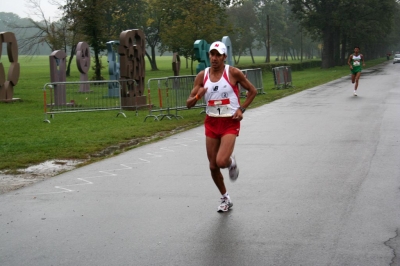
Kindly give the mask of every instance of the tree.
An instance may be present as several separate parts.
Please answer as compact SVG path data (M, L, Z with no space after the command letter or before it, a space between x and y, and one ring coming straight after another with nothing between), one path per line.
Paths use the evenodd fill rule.
M160 6L161 0L148 0L148 2L145 13L146 15L146 20L143 26L143 31L146 37L146 43L151 49L150 55L146 50L146 55L150 63L152 70L158 70L156 59L156 48L160 45L161 41L160 32L162 25L164 21L165 13Z
M67 0L67 4L61 8L64 10L64 14L62 18L62 19L67 26L66 39L66 47L69 47L70 51L70 55L68 61L66 71L66 76L70 76L71 66L74 56L76 52L77 42L85 40L85 36L83 34L79 33L79 25L78 20L75 19L73 10L71 10L75 7L71 4L69 0ZM65 51L66 55L67 53L67 48Z
M246 54L247 49L252 57L253 64L254 62L254 58L252 52L253 45L256 34L255 30L257 26L257 21L254 10L253 5L251 1L245 1L242 5L238 5L230 7L227 11L230 23L234 26L230 37L232 43L233 51L233 56L235 61L235 65L239 63L241 55ZM244 13L247 16L243 16ZM236 56L238 57L236 60Z
M106 43L109 39L111 30L110 26L112 21L112 14L116 6L115 0L72 0L63 7L64 11L64 15L73 20L72 24L75 25L75 30L86 37L85 39L94 52L94 68L95 74L93 79L98 80L103 80L101 73L102 66L100 58L101 53L106 47Z
M362 46L366 46L372 54L376 53L385 46L376 42L389 34L391 30L393 16L396 0L365 0L361 1L349 0L288 0L295 17L300 20L302 26L310 33L317 38L321 39L323 44L322 53L322 68L328 68L337 65L341 59L343 64L345 49L355 45Z
M45 45L50 48L50 52L57 50L71 51L66 71L66 75L69 76L71 63L75 53L76 44L76 40L82 38L82 35L79 35L75 29L74 31L76 25L73 25L74 20L72 20L67 16L63 16L61 19L54 22L49 18L47 18L40 5L40 0L27 0L29 7L30 5L31 15L39 21L34 20L32 17L24 19L15 19L17 16L12 19L6 17L5 19L10 26L17 32L20 53L28 55L41 54L41 48ZM63 7L59 6L60 10Z
M21 53L24 54L38 54L40 50L40 46L44 45L48 46L52 50L65 49L65 41L66 25L61 21L52 21L51 18L47 18L40 5L40 0L27 0L27 1L32 17L23 20L11 19L9 17L7 22L8 26L19 35L18 45Z
M227 16L225 10L225 6L218 2L210 0L184 0L177 2L174 0L167 0L162 2L164 3L163 9L165 13L165 18L168 24L163 23L160 34L163 44L162 49L168 51L177 52L187 59L193 59L194 57L194 42L197 40L203 39L210 43L216 40L221 40L223 36L229 35L231 28L227 21ZM193 74L193 60L191 68Z
M388 47L387 51L393 53L391 52L395 53L396 51L400 51L400 5L400 1L398 1L395 6L395 10L393 19L392 24L392 31L388 35L387 37Z
M392 31L393 27L394 12L396 9L396 4L394 0L383 0L379 1L375 0L365 0L357 6L361 13L361 19L357 20L353 18L353 23L348 27L348 31L345 32L350 44L349 50L353 50L354 45L363 46L363 51L368 52L370 58L375 58L386 54L387 49L390 45L388 37Z
M256 9L256 15L258 20L257 35L257 39L261 45L266 48L266 57L265 62L270 62L270 56L271 46L275 47L275 51L281 50L283 53L283 37L282 33L285 29L286 25L284 22L284 8L280 0L253 0L254 5Z
M292 10L295 15L301 22L303 27L307 29L311 32L314 32L320 36L323 40L322 63L322 67L326 68L334 66L333 53L333 43L334 31L338 29L335 24L339 22L336 18L339 13L344 10L340 9L340 4L344 1L332 0L316 0L318 1L308 0L303 1L299 0L289 0L289 2L292 6Z
M107 33L115 39L119 39L119 34L123 31L131 29L142 29L146 21L147 17L146 10L148 6L147 0L132 0L128 1L124 0L114 0L114 3L107 8L109 8L107 12L108 15L107 22L111 22L107 26Z

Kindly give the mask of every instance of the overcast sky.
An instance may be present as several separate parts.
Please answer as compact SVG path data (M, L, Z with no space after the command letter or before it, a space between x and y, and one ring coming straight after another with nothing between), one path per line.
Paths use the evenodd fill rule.
M0 8L0 12L11 12L16 14L22 18L29 17L35 18L36 17L31 14L33 14L28 5L28 1L30 0L1 0ZM41 7L44 13L45 17L47 17L54 18L59 17L59 10L57 10L57 6L55 5L50 4L48 0L34 0L39 3L40 3L40 7ZM61 0L61 3L65 1Z

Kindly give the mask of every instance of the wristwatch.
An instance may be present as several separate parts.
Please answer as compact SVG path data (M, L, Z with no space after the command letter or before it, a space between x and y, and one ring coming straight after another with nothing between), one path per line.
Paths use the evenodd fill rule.
M240 107L239 108L243 114L246 110L246 108Z

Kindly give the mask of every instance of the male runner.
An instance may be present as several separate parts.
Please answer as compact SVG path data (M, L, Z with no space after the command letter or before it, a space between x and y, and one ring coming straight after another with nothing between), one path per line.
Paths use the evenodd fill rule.
M211 66L200 72L196 77L194 83L194 87L187 101L187 107L190 108L194 106L198 100L205 96L206 108L205 129L207 154L212 178L221 195L221 203L218 207L218 212L227 212L233 205L224 183L224 179L220 169L228 167L230 179L234 181L238 178L239 170L233 152L236 138L239 134L240 126L240 122L243 118L243 114L255 97L257 93L256 88L247 80L242 71L236 68L225 64L224 62L227 56L227 49L224 43L218 41L211 44L209 51L209 55ZM244 102L240 105L239 89L238 84L248 91Z
M351 77L353 85L355 82L354 92L354 96L357 96L357 91L360 75L361 75L362 67L365 66L364 57L363 55L359 53L360 49L357 45L354 49L354 54L351 54L348 59L348 64L350 68L352 75ZM361 65L361 60L362 62L362 66Z

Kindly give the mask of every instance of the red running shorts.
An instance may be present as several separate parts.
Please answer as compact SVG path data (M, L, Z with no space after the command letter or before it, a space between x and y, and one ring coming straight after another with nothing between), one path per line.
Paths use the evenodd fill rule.
M205 134L207 137L214 138L220 138L225 135L228 134L235 134L233 135L239 136L240 126L240 121L232 119L232 117L212 117L207 115L205 119L204 126L205 124Z

